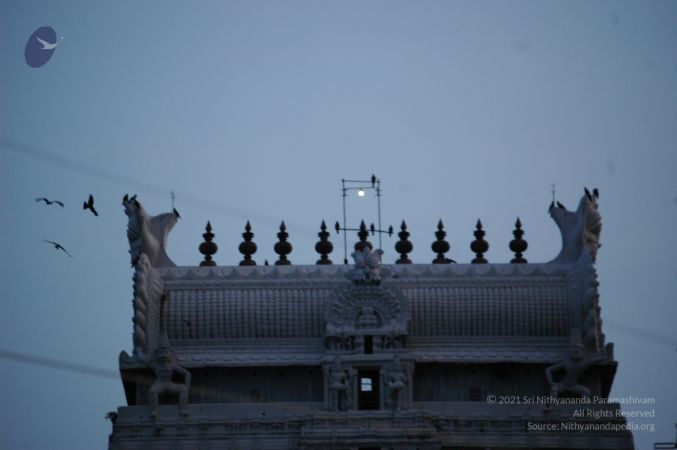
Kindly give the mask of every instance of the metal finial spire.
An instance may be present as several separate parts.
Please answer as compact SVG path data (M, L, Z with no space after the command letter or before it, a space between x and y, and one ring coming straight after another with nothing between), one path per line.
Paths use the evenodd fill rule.
M172 209L175 209L175 193L173 190L170 192L171 204Z
M552 186L551 193L552 191L552 201L554 205L555 199L555 194L556 190L555 188L556 184L554 183L550 186Z

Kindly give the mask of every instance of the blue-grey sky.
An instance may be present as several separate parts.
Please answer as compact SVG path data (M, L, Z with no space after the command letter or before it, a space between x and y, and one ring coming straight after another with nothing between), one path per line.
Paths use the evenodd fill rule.
M408 221L415 262L431 262L435 225L443 219L452 249L448 256L463 264L473 258L469 248L475 221L481 217L491 247L486 257L493 262L509 262L513 223L519 215L530 246L525 256L532 262L546 262L558 254L561 237L547 213L555 182L557 199L573 210L586 186L599 188L603 226L598 264L604 330L620 363L612 394L656 397L655 431L634 433L639 449L674 438L677 419L677 336L675 331L677 274L677 3L673 1L376 1L66 2L0 0L0 181L0 348L115 370L120 350L131 351L132 282L121 197L134 192L152 215L170 210L171 189L182 217L168 239L168 254L179 265L197 265L204 224L211 220L219 249L214 259L221 265L238 264L242 227L250 218L259 249L254 259L273 261L277 226L284 218L294 249L289 258L296 264L312 264L318 257L313 248L321 219L331 225L341 217L340 179L380 176L384 226ZM125 402L120 381L0 359L0 447L4 449L104 449L111 426L103 416ZM63 39L49 62L36 70L24 62L25 42L37 28L48 25ZM375 221L376 200L348 198L349 219ZM84 212L80 206L92 192L101 217ZM384 240L384 263L395 261L394 238ZM65 201L65 209L34 203L40 195ZM342 261L342 237L332 234L334 262ZM60 241L74 258L50 248L42 239Z

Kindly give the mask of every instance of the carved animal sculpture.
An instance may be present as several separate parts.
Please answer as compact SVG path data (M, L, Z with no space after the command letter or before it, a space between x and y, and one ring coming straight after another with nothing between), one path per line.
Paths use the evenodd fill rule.
M598 248L601 246L599 239L601 231L601 217L598 211L598 201L599 195L598 190L594 189L592 194L585 188L585 194L581 199L576 211L569 211L560 203L550 205L549 212L561 231L563 244L560 253L552 262L570 262L577 261L583 249L587 249L590 253L594 262Z
M125 209L125 213L129 218L128 222L127 235L130 245L131 265L135 267L141 254L145 253L153 267L172 267L176 266L166 254L165 247L167 236L175 224L179 216L176 211L151 217L136 199L136 195L129 197L125 195L122 202Z

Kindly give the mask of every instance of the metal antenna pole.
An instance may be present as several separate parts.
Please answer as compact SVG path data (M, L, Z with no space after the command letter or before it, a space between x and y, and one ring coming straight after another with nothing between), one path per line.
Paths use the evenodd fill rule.
M376 182L377 203L378 207L378 229L382 231L381 216L381 202L380 183L380 179L377 179ZM379 232L379 249L383 250L382 249L382 232Z
M343 208L343 225L344 233L343 231L344 241L344 264L348 264L347 255L347 235L345 231L346 229L346 196L345 179L342 179L342 186Z
M172 209L175 209L175 194L173 190L170 193L171 201L171 205Z
M382 230L381 203L381 197L380 180L372 173L371 179L367 180L342 179L342 188L343 226L341 226L337 220L335 226L337 233L343 231L344 243L344 264L348 264L347 253L348 244L347 243L347 231L357 231L359 237L360 228L348 228L347 223L347 210L346 199L348 195L348 191L356 190L359 197L364 197L366 190L376 190L378 214L378 228L377 230L372 222L369 228L372 235L378 232L379 238L379 249L382 249L382 234L387 232L390 237L394 231L392 225L386 230Z
M555 200L555 185L554 183L550 186L552 186L552 191L551 189L552 195L552 201L554 204Z

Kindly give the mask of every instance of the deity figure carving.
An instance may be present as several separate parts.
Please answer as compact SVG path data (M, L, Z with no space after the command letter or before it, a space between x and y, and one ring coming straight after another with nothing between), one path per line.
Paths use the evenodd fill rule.
M348 410L350 394L350 377L348 371L342 367L341 361L339 357L336 357L332 366L329 372L329 377L330 409L334 411L343 411Z
M127 236L130 244L131 265L135 267L142 253L147 255L152 267L175 267L175 265L167 255L165 249L166 240L169 233L179 218L179 214L175 209L171 212L162 214L152 217L146 212L141 203L136 200L136 195L129 198L126 194L122 201L128 220Z
M400 360L399 356L396 355L386 368L385 372L386 398L386 406L392 411L400 411L402 407L404 393L408 384L408 378L406 370Z
M357 319L357 328L375 329L380 327L381 320L380 320L379 316L374 308L370 306L364 306L358 314Z
M372 284L379 284L385 277L389 275L389 271L385 269L381 268L381 258L383 251L379 249L372 251L371 247L367 245L362 251L357 250L351 254L354 260L354 268L345 275L355 283Z
M589 368L595 364L604 361L606 358L602 355L595 354L589 355L585 355L584 348L580 342L573 342L569 355L561 361L546 368L545 373L546 378L550 386L550 396L555 399L562 393L566 392L576 394L582 397L590 397L591 391L589 388L579 383L579 379L585 372ZM575 339L580 341L580 332L578 332ZM555 374L561 373L557 381L555 381Z
M179 396L179 407L182 415L188 415L187 408L189 396L189 390L191 382L191 376L190 372L176 363L174 359L173 353L165 335L163 338L163 342L157 350L153 358L149 358L139 354L139 359L148 365L155 373L155 380L149 390L149 403L151 411L151 417L156 418L159 400L159 396L165 394L174 394ZM184 383L176 383L171 380L174 372L183 377Z

